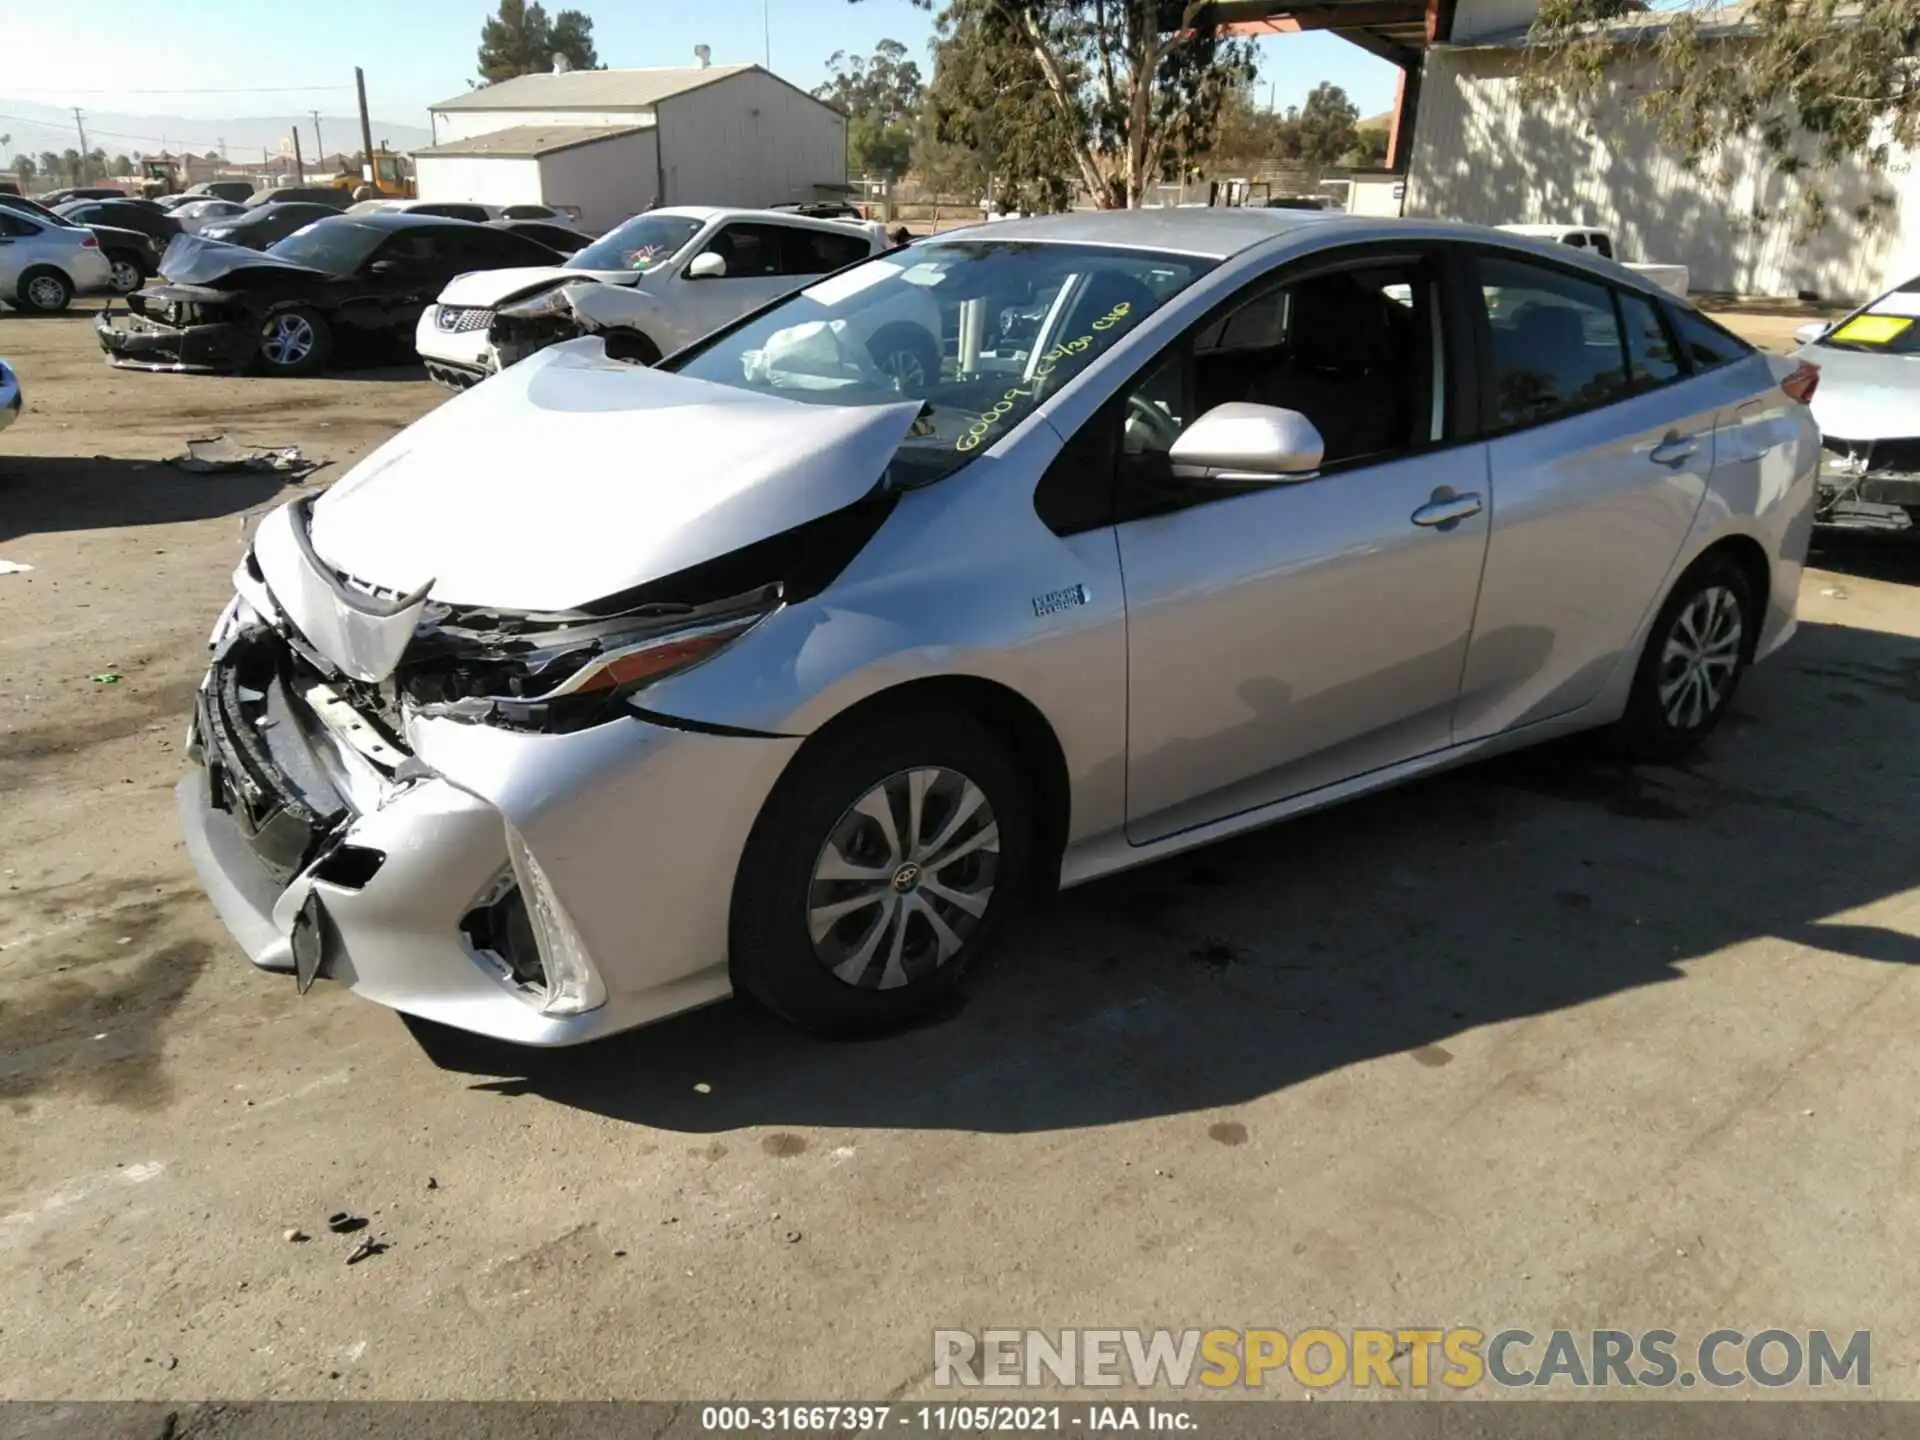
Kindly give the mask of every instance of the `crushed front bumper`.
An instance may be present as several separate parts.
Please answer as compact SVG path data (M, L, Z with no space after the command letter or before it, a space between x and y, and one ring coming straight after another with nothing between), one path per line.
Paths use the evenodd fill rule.
M1862 442L1826 437L1823 441L1823 463L1819 481L1819 504L1815 523L1826 529L1899 533L1920 527L1920 437Z
M243 370L252 362L256 340L250 327L231 321L177 327L131 311L114 311L109 303L96 322L96 336L109 362L117 367L172 372L217 373Z
M400 731L346 701L367 692L343 676L321 672L315 633L295 628L277 598L300 587L284 551L258 547L236 574L241 590L213 634L213 660L196 700L189 753L196 762L175 792L189 854L222 921L257 967L335 981L396 1010L513 1042L549 1047L583 1042L726 997L730 901L739 858L764 799L800 744L798 737L721 737L627 717L571 733L547 734L415 716ZM593 997L573 1011L555 1014L554 924L593 977ZM541 919L515 918L529 945L516 944L501 911L537 894Z

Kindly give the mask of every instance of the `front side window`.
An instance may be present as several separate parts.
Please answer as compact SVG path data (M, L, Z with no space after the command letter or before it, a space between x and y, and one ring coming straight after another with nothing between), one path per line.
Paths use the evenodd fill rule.
M726 262L725 279L762 278L779 275L782 270L782 226L737 223L723 226L703 247L701 254L717 254Z
M996 441L1216 261L1099 246L975 240L925 244L868 262L813 285L667 362L669 367L692 377L810 403L865 406L921 401L921 415L895 458L895 482L914 485L953 472Z
M327 219L310 225L303 217L293 217L297 223L305 226L269 247L269 254L320 271L338 275L352 275L380 246L387 233L380 229L346 220Z
M1163 455L1192 421L1223 403L1248 402L1297 411L1313 423L1324 441L1323 462L1327 467L1382 458L1439 438L1434 428L1436 284L1420 261L1388 260L1311 275L1255 296L1200 328L1186 353L1151 376L1129 396L1123 421L1122 453L1129 456Z
M1539 424L1625 398L1628 388L1621 340L1608 287L1600 283L1521 261L1483 256L1478 261L1479 287L1491 333L1494 428L1503 430Z
M871 253L871 246L864 237L793 226L785 231L783 273L791 275L814 275L831 273L853 263Z
M670 260L698 233L702 222L687 217L647 213L630 219L575 254L566 262L566 268L585 270L646 272Z

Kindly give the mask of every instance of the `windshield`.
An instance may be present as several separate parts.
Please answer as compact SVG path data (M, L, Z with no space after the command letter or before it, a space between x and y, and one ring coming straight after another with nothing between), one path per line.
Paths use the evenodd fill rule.
M1818 343L1832 348L1903 355L1920 355L1920 275L1882 296L1834 327Z
M1104 247L1005 241L929 242L834 275L706 343L672 366L684 375L806 402L862 406L897 403L903 397L924 401L922 414L896 457L894 482L914 485L951 473L1022 421L1034 408L1215 263L1210 260Z
M634 217L575 254L565 262L568 269L644 272L668 260L683 247L701 227L703 222L686 217L649 213Z
M268 247L268 252L276 257L317 270L339 275L354 274L389 232L382 229L335 218L329 218L309 225Z

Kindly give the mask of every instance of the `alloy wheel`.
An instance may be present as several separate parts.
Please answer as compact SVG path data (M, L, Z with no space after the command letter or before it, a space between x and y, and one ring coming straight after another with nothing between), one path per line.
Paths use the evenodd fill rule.
M807 924L816 956L841 981L860 988L890 990L924 978L959 954L987 911L993 896L1000 851L999 827L983 789L953 769L928 767L896 772L874 786L843 814L818 853L809 883Z
M927 380L925 369L920 356L914 350L902 348L888 353L880 362L880 368L883 373L896 380L903 391L913 393L925 387Z
M28 298L35 308L43 310L57 310L64 305L66 298L65 288L59 280L42 274L29 281L27 289Z
M1716 585L1702 589L1678 614L1666 638L1658 671L1657 694L1667 724L1678 730L1696 730L1716 714L1729 696L1742 653L1744 623L1740 601L1728 587Z
M261 353L269 363L278 366L298 365L312 352L316 339L312 325L303 317L297 314L283 314L273 318L267 325L261 341Z
M142 274L138 266L129 261L117 260L113 262L110 283L115 293L122 295L130 294L141 285Z

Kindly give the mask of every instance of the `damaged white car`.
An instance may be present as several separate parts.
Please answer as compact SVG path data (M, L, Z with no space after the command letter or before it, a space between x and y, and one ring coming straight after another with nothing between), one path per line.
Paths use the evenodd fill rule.
M627 357L648 363L811 281L889 247L883 226L876 223L819 220L783 212L690 206L656 209L630 219L558 265L474 273L455 278L419 319L414 342L432 377L453 388L462 389L549 345L606 327L576 315L574 296L593 288L592 302L614 305Z
M1823 378L1813 402L1814 418L1821 428L1825 453L1820 482L1819 524L1837 530L1907 534L1920 524L1920 276L1915 276L1834 323L1811 322L1798 330L1802 358L1820 365Z
M257 965L337 982L407 1014L533 1045L573 1044L742 991L811 1030L844 1035L899 1025L942 1006L1022 896L1085 881L1461 761L1579 729L1613 725L1630 754L1676 758L1719 724L1746 668L1791 635L1820 450L1805 404L1818 373L1763 356L1649 283L1556 246L1439 223L1229 209L1010 219L870 259L648 368L590 337L549 348L452 400L375 451L328 491L263 518L215 630L177 801L190 852L219 914ZM941 358L910 382L875 358L873 336L919 325Z

